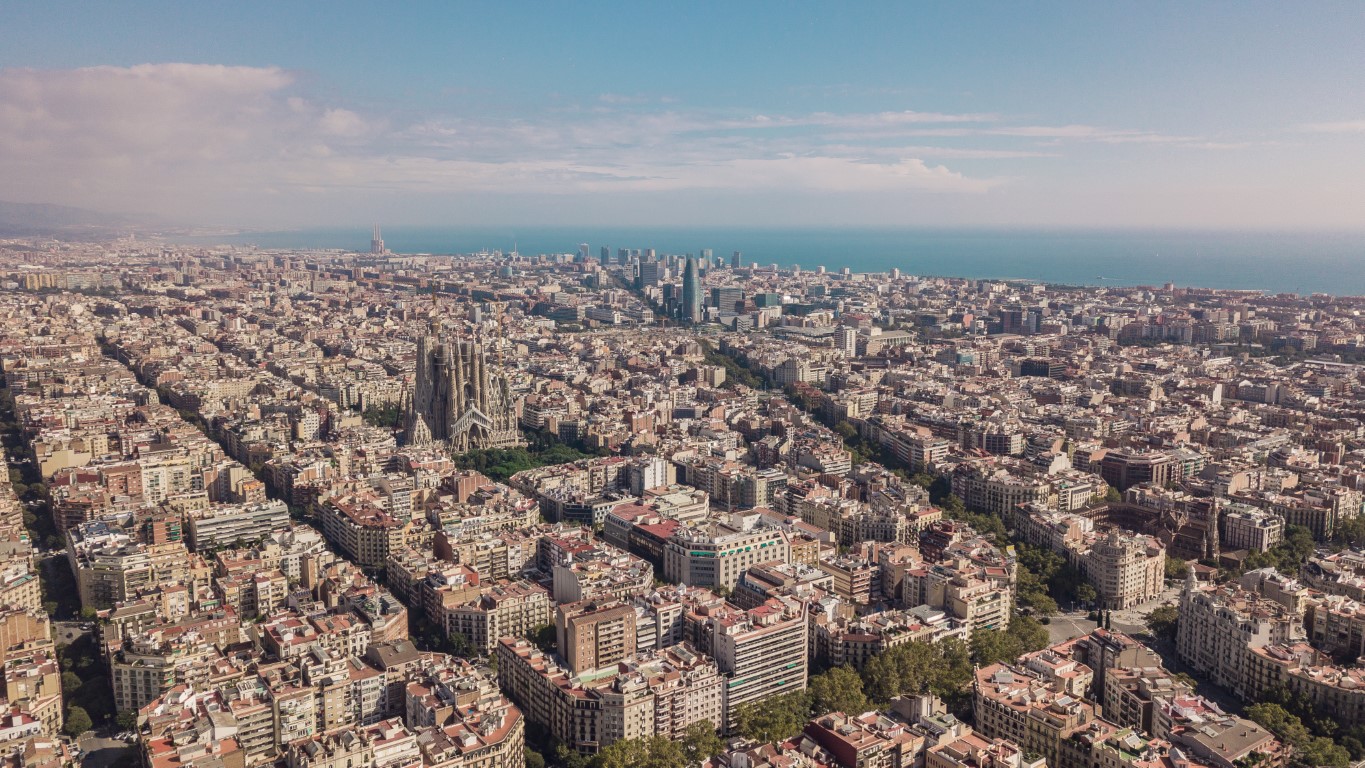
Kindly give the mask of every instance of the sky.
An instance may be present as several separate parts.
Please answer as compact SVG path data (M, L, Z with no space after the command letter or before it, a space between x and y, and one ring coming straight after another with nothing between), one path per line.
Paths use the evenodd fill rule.
M0 2L0 200L62 204L156 218L169 223L264 228L366 225L833 226L1365 230L1365 3L1187 2L540 3Z

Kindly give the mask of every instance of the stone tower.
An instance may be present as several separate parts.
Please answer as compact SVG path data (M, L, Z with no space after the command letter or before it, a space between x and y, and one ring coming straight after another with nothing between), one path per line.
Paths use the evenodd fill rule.
M415 384L405 423L408 444L446 440L453 452L461 453L472 450L513 447L525 444L518 427L517 399L506 376L499 370L490 370L484 346L479 340L441 340L434 325L418 342Z

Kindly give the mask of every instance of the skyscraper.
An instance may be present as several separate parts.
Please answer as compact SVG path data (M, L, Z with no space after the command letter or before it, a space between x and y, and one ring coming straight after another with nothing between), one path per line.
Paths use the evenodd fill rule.
M380 226L376 224L373 229L372 238L370 246L370 254L382 254L386 252L384 242L381 235Z
M739 312L739 307L744 300L742 287L715 287L711 289L712 304L717 307L721 316L726 317L733 316Z
M696 259L689 256L686 263L683 280L683 314L686 321L693 324L701 323L702 318L702 302L700 281Z
M639 287L658 285L664 277L666 271L661 263L654 261L645 261L640 263L639 268Z
M742 253L739 251L734 251L732 256L731 265L732 269L740 269L743 265Z

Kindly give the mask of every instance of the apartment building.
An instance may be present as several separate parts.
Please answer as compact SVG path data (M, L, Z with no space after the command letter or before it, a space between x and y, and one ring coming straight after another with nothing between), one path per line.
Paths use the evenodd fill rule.
M724 695L727 722L732 722L736 710L743 704L806 688L808 672L809 639L809 621L805 603L772 599L748 611L729 605L707 617L702 630L709 638L709 650L720 670L726 677Z
M667 581L712 589L721 588L732 589L745 571L757 564L771 562L791 562L791 549L787 533L763 523L757 515L733 515L728 523L712 523L701 526L685 526L676 530L664 548L664 577Z
M535 648L526 639L506 637L500 640L496 651L501 689L521 707L531 721L545 724L552 734L582 754L592 754L620 739L644 739L658 735L673 739L681 738L688 725L705 720L723 728L724 718L722 679L715 662L684 644L668 648L587 674L576 675L562 666L556 658Z
M635 656L637 649L636 609L626 604L599 604L589 601L558 606L555 611L557 646L568 669L575 674L590 672L610 664L616 664Z
M444 610L442 625L447 634L463 634L475 648L483 653L492 653L501 637L525 637L538 627L551 623L551 602L548 592L538 584L523 580L515 581L504 581L481 587L477 599Z
M283 501L271 500L253 504L235 505L216 505L201 513L191 515L188 521L188 536L190 546L196 551L204 551L231 545L238 541L255 542L275 531L287 528L290 524L288 507Z
M1165 549L1154 537L1111 530L1107 534L1097 539L1076 560L1082 574L1095 586L1101 607L1107 609L1124 609L1149 601L1161 594L1164 587Z
M322 504L317 514L325 536L349 557L363 567L382 568L387 562L390 552L398 551L404 544L405 526L381 507L363 498L339 498L330 499Z
M1181 660L1210 677L1216 683L1242 696L1248 695L1247 650L1291 642L1302 637L1298 616L1279 603L1265 598L1238 585L1198 585L1191 575L1187 580L1180 599L1176 649Z

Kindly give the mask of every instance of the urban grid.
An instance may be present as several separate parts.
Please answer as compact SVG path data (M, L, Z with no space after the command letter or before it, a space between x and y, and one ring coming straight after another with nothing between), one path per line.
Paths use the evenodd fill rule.
M1240 768L1339 765L1365 756L1365 370L1365 300L1186 287L1081 287L750 264L743 255L583 245L565 254L391 254L376 226L368 252L185 246L145 239L0 241L0 426L9 473L0 483L4 765L64 767L98 747L150 768L510 768L699 765L708 768Z

